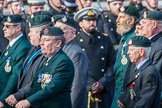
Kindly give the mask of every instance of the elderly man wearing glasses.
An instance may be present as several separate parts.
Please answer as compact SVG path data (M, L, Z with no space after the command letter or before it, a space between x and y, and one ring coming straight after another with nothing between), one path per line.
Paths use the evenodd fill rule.
M1 57L0 58L0 84L1 82L0 89L0 107L2 107L4 106L5 98L16 90L16 87L18 79L18 72L20 72L21 66L26 55L29 50L30 50L31 46L26 37L23 35L22 30L22 17L19 15L10 15L12 16L8 16L5 20L4 18L4 25L3 29L5 38L7 38L9 41L9 43L7 47L2 53Z

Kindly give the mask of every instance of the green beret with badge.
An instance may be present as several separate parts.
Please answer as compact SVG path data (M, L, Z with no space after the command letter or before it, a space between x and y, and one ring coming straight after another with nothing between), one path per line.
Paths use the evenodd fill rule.
M120 1L123 2L125 0L107 0L108 4L109 3L116 1Z
M86 20L91 19L97 19L100 12L99 10L93 7L87 7L85 8L84 8L78 11L74 16L74 20L77 22L78 22L83 19L88 19Z
M41 32L42 33L40 33L42 37L42 35L51 36L56 36L63 37L64 33L60 28L54 27L46 27L48 28L44 28Z
M126 6L124 8L124 6L120 8L120 12L124 13L131 16L138 18L140 17L140 14L138 8L132 5L130 5Z
M29 0L27 1L29 6L41 5L45 5L46 1L45 3L45 0Z
M51 19L51 17L46 15L37 15L33 17L34 18L29 19L29 27L33 28L34 27L38 27L48 24L52 24Z
M160 11L145 11L143 15L144 20L145 19L154 20L162 20L162 12Z
M58 15L54 15L52 18L52 20L54 23L59 22L65 24L74 28L75 30L77 27L77 25L73 18L67 16L63 14L56 14Z
M130 46L143 47L151 47L151 41L147 38L143 36L137 36L133 37L129 40L128 45Z
M23 22L23 19L21 15L15 14L14 15L10 15L6 17L3 21L4 24L4 22L13 23L19 23Z

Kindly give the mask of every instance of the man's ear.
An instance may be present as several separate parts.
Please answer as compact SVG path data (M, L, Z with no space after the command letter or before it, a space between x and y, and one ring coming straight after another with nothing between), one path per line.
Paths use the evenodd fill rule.
M152 21L152 25L154 26L151 27L155 29L156 27L157 29L158 23L157 21Z

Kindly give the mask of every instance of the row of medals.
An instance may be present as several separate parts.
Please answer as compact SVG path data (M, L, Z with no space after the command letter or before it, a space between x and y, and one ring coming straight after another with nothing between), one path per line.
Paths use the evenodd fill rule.
M6 63L5 67L5 71L9 73L11 70L10 59L12 58L8 57ZM8 51L7 51L5 52L5 56L8 56ZM7 47L7 49L8 50L9 47Z
M122 54L122 56L121 61L122 65L126 65L128 62L128 60L125 54ZM124 47L127 46L126 41L123 45L122 52L123 52Z

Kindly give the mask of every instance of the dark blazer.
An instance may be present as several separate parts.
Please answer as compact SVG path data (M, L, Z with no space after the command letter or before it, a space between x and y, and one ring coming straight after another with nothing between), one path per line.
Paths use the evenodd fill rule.
M33 108L71 108L71 102L70 95L72 83L74 75L74 67L72 62L68 56L61 50L60 50L50 58L50 60L41 67L36 73L33 79L33 80L30 91L30 95L27 99L30 103L32 107Z
M160 73L162 77L162 57L161 59L162 55L162 43L161 45L162 39L162 32L154 36L151 40L152 42L151 47L150 58L153 62L153 63Z
M88 81L87 90L90 90L92 86L92 84L96 82L100 82L104 87L104 89L100 94L100 99L103 101L99 103L99 108L109 108L111 105L114 92L114 78L112 70L112 68L114 64L115 58L115 54L113 46L108 36L106 36L98 32L97 31L92 34L89 36L85 33L82 31L78 34L77 34L76 38L75 38L80 47L85 51L88 57L90 64L89 62L88 77ZM93 106L92 108L94 108Z
M40 47L32 47L28 54L27 55L25 59L21 68L21 70L19 74L19 76L17 88L17 92L15 93L14 94L15 97L17 101L24 99L26 96L27 98L27 94L30 89L30 86L33 79L35 73L43 64L45 57L41 54L43 53L39 53L29 64L24 74L24 71L23 73L24 68L28 61L31 56L35 54L34 53L38 51L39 49L40 51Z
M72 107L75 108L86 108L87 103L86 99L87 101L87 94L86 89L88 77L88 58L86 54L74 40L73 40L66 44L66 45L63 49L64 52L69 56L73 63L74 64L75 74L72 86L71 98L72 100Z
M131 67L132 71L127 71L127 75L128 74L125 81L126 85L124 88L124 92L122 94L119 98L119 99L125 106L125 108L160 108L160 87L161 89L160 80L160 75L158 71L155 67L151 62L152 61L148 60L133 74L133 71L134 67ZM133 88L135 92L136 96L132 99L131 100L130 93L130 86L133 82L134 84L134 88Z
M16 91L17 83L18 79L18 75L20 71L21 67L25 57L29 50L30 50L31 46L29 42L26 37L23 36L15 42L12 47L11 47L7 50L5 50L2 54L0 58L0 101L4 102L5 101L4 99ZM7 63L8 59L10 63L9 63L11 67L11 71L10 72L6 72L5 67ZM8 55L4 54L8 51Z

